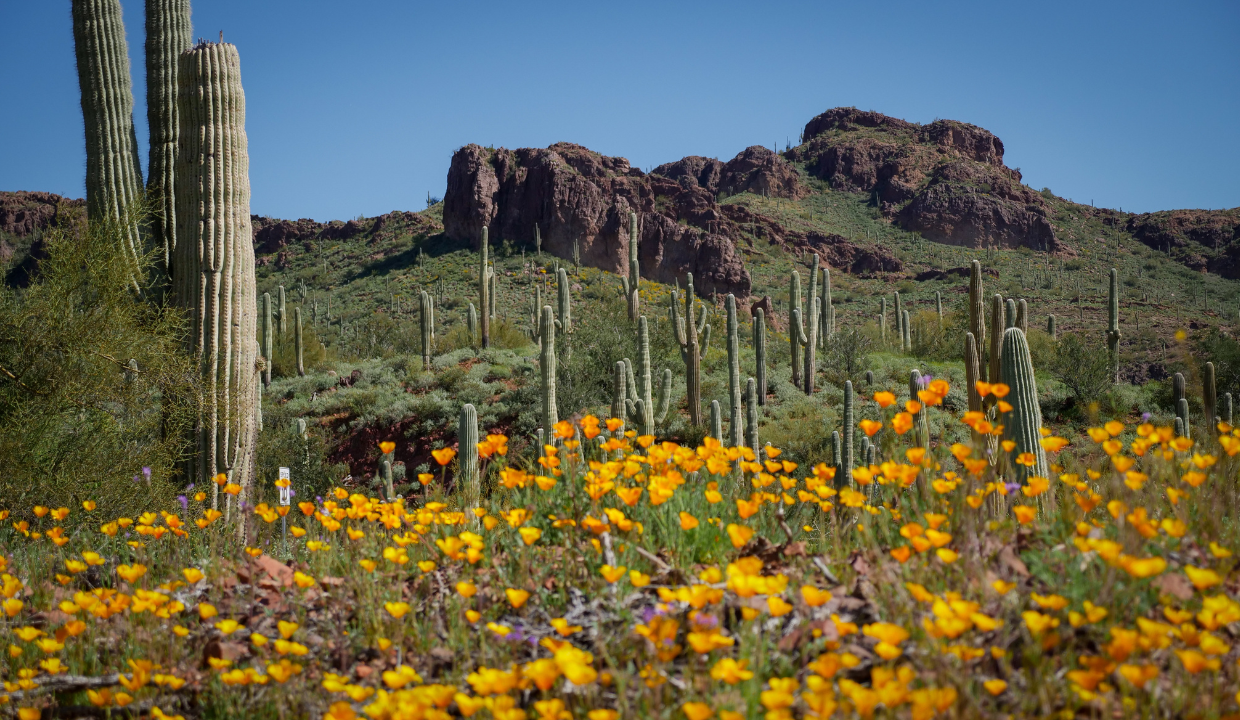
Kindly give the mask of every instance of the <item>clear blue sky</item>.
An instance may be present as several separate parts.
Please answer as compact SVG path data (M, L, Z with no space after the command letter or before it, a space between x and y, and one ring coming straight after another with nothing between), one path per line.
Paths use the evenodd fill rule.
M1240 204L1240 2L1000 2L612 3L197 0L194 7L195 35L214 40L220 31L240 49L247 104L254 213L325 220L424 207L426 194L442 195L452 150L469 142L516 147L573 141L645 168L691 154L729 158L748 145L793 142L806 121L829 107L853 105L920 122L949 117L987 127L1005 142L1008 165L1021 168L1028 184L1088 203L1139 211L1188 207L1217 208ZM0 17L0 190L45 190L79 197L84 194L84 146L68 0L3 1ZM139 143L146 168L142 1L123 1L134 75Z

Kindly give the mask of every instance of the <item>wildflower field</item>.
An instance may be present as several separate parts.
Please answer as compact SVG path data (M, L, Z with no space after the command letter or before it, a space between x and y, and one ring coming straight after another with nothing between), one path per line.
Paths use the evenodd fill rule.
M949 385L936 379L910 399L882 391L857 398L861 430L878 447L875 464L854 468L851 483L825 462L807 468L781 458L778 448L727 447L712 438L692 448L625 430L623 421L589 416L559 423L535 463L509 463L507 437L492 433L477 443L483 471L500 481L481 501L443 495L439 479L455 466L452 448L435 453L441 471L422 475L423 491L391 502L338 488L325 497L239 509L227 484L187 499L187 510L101 517L91 498L50 498L26 520L30 507L3 510L4 710L23 718L88 716L390 718L704 718L1233 717L1239 714L1234 524L1239 431L1225 424L1197 442L1161 425L1108 422L1075 443L1042 431L1051 477L1028 474L1037 459L1003 438L1008 386L977 384L993 411L953 417L941 406ZM942 427L965 423L971 442L940 444L913 429L926 416Z

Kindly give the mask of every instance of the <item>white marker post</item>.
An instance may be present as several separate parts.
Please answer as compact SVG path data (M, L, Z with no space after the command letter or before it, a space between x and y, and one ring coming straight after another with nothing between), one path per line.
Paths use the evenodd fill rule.
M283 507L287 507L291 505L291 480L289 467L279 467L279 478L276 484L279 491L279 505ZM282 525L282 536L286 557L288 553L287 538L287 512L281 515Z

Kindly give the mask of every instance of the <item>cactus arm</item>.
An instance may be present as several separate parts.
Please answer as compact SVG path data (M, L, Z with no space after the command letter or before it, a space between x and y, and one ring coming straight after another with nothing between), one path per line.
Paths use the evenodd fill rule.
M662 374L658 394L654 421L661 424L665 421L671 406L673 377L671 369L665 369Z

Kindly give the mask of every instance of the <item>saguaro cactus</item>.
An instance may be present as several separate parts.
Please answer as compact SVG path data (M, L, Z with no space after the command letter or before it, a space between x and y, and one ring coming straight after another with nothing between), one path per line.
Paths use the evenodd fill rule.
M481 497L481 484L479 474L479 455L478 450L479 434L476 407L471 404L464 404L459 417L458 428L458 473L457 477L458 487L464 494L464 504L468 506L476 505Z
M1108 315L1109 322L1106 337L1111 365L1111 376L1113 384L1119 384L1119 345L1122 335L1119 328L1119 318L1118 277L1116 268L1112 268L1110 273Z
M541 245L542 243L539 225L538 223L535 223L535 239L536 251L539 258L541 258Z
M265 362L262 375L264 384L269 386L272 378L273 344L274 328L272 314L272 299L269 293L264 292L263 297L263 322L262 329L263 333L261 354Z
M816 355L821 312L822 298L813 296L808 327L808 334L805 339L803 389L807 395L812 395L814 391L816 372Z
M557 318L560 322L562 332L569 335L572 331L571 302L571 288L568 278L567 269L559 268L557 272Z
M1028 330L1028 315L1027 317L1028 308L1026 300L1022 298L1017 302L1016 311L1016 317L1014 326L1020 328L1027 336Z
M288 330L286 296L284 285L278 285L278 314L279 336L282 344Z
M482 348L489 348L491 301L490 294L490 275L491 271L488 264L489 245L488 236L488 228L484 225L481 230L479 249L480 259L478 283L479 291L481 320L480 331L480 343Z
M1057 340L1057 329L1056 316L1053 314L1049 314L1047 322L1047 332L1050 336L1052 340Z
M1017 316L1017 307L1015 299L1011 298L1007 298L1004 303L1005 321L1006 324L1004 329L1016 326Z
M756 451L760 448L758 431L759 415L756 380L751 377L747 379L745 393L745 400L747 423L747 440L748 446Z
M702 421L701 410L701 385L700 364L706 353L710 337L710 327L706 322L706 313L695 319L695 309L693 275L688 273L684 302L684 316L680 315L678 308L679 294L678 290L673 290L671 300L670 319L685 367L688 409L691 422L695 425L700 425Z
M1024 332L1014 327L1004 330L1001 353L1001 381L1010 387L1010 392L1006 399L1013 407L1005 416L1004 429L1005 439L1015 441L1012 457L1028 453L1033 455L1034 463L1030 466L1015 464L1015 472L1022 482L1033 476L1050 478L1049 469L1044 449L1041 444L1041 432L1042 420L1032 362Z
M924 404L914 416L914 424L915 440L918 446L928 447L930 438L928 418L928 409ZM922 377L918 369L910 370L909 387L910 400L921 402L918 391L922 389Z
M467 330L471 345L478 340L478 314L475 305L469 302L467 313Z
M1204 421L1207 425L1208 434L1215 435L1218 431L1217 426L1219 421L1217 409L1217 402L1215 368L1213 362L1206 362L1204 367L1203 388L1203 413Z
M628 399L627 395L626 372L627 367L625 362L621 361L617 361L614 367L613 378L613 397L611 409L611 417L624 420L627 416L626 400Z
M911 325L908 311L904 310L900 312L901 320L902 348L904 352L912 352L912 344Z
M177 66L178 56L192 45L190 0L145 0L145 39L147 106L149 137L149 153L147 190L157 212L150 226L150 238L156 247L163 246L166 271L170 274L176 235L175 161L178 139Z
M671 370L665 370L662 374L660 388L656 406L652 391L653 370L650 358L648 327L647 319L643 315L639 318L638 335L638 366L636 375L631 360L626 358L624 362L626 367L628 400L625 405L629 417L637 427L640 435L654 435L655 424L663 422L670 407L671 381Z
M298 376L305 376L304 361L304 350L301 308L299 307L294 309L295 331L295 349Z
M1002 296L996 293L992 296L990 326L990 340L988 376L995 383L1000 376L1000 362L1003 334L1006 328L1005 321L1005 304ZM994 396L988 396L988 400L994 401Z
M969 331L974 335L979 352L986 344L986 329L984 299L981 266L979 261L973 260L971 266L969 293ZM984 364L981 368L982 374L979 378L985 381L987 368Z
M886 297L880 297L880 312L879 316L880 338L885 347L887 343L887 329L888 325L887 318L887 312Z
M942 329L944 320L944 316L943 309L941 292L937 290L935 294L936 300L936 311L938 319L939 328Z
M558 421L558 411L556 401L556 385L557 363L555 350L556 324L553 309L549 306L543 306L540 327L541 348L540 355L542 421L547 433L551 433L554 426Z
M87 213L89 218L126 224L124 247L127 258L132 264L130 281L135 290L140 289L141 281L138 275L138 259L143 254L142 243L131 207L142 198L143 184L133 120L133 98L129 59L120 0L72 0L71 7L74 40L86 142L86 185Z
M967 332L964 351L964 359L969 411L974 412L981 412L983 408L982 398L976 386L981 377L981 366L976 339L972 332ZM975 431L971 432L975 445L980 439L980 435Z
M757 402L759 406L765 405L768 386L766 368L766 341L765 312L763 308L759 307L754 314L752 328L755 357L757 393Z
M855 423L853 389L851 381L846 379L844 386L842 446L842 454L841 471L837 473L837 484L852 484L852 470L854 466L854 445Z
M789 330L791 361L791 381L794 386L801 387L802 383L801 375L803 362L802 349L806 340L803 327L801 312L801 292L800 275L798 271L794 269L791 274L789 296Z
M820 331L820 341L824 342L831 339L835 330L835 313L833 305L831 289L830 268L825 263L822 269L823 279L823 285L822 296L823 302L822 313L822 327Z
M729 442L734 446L743 446L745 442L744 421L742 410L742 405L739 363L739 350L738 329L735 297L732 293L726 297L725 305L727 314L727 340L729 375L729 398L730 404L729 423Z
M1229 425L1233 424L1233 399L1231 393L1224 393L1223 412L1223 421Z
M629 229L628 250L629 258L628 277L621 277L627 302L630 320L636 321L639 315L640 309L639 283L640 279L640 269L638 257L639 245L638 220L636 212L629 212Z
M711 436L720 442L724 442L722 426L722 414L720 404L718 400L712 400L711 405L710 425L711 429Z
M421 350L424 371L432 370L433 338L433 309L430 295L423 289L420 294L419 314L420 318Z
M897 336L900 341L903 348L905 334L904 329L904 312L901 297L899 291L894 291L894 309L896 326L895 328Z
M252 240L244 94L240 79L238 51L232 44L201 44L181 54L178 64L179 142L177 154L176 195L179 206L173 285L175 301L188 312L192 325L190 343L202 370L204 399L198 426L196 456L190 478L200 483L223 471L242 488L238 501L246 501L254 465L257 405L257 359L254 256Z
M841 435L839 431L832 431L832 461L836 471L834 481L838 488L842 483L842 479L844 475L843 466L843 455Z

